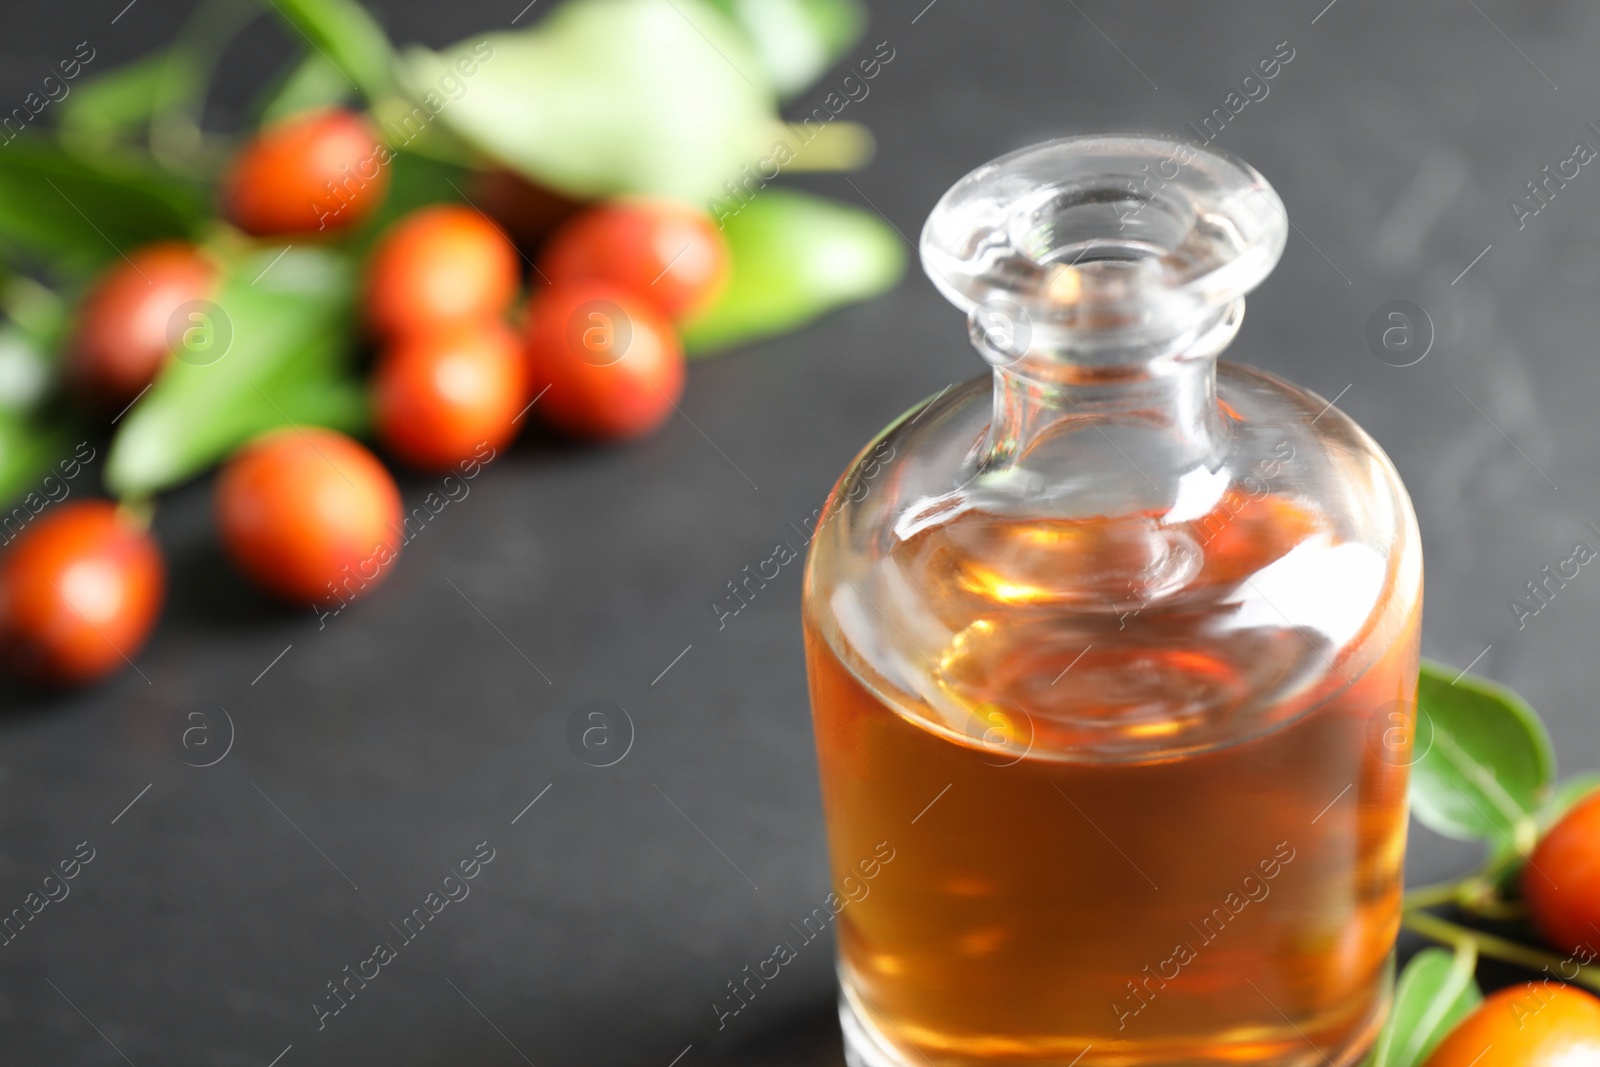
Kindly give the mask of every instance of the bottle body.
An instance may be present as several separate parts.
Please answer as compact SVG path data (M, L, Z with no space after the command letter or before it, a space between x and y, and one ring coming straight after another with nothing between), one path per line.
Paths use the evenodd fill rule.
M919 437L985 438L982 382L909 415L871 447L836 489L808 562L804 624L822 787L836 885L842 1009L851 1061L858 1064L1264 1065L1354 1064L1384 1018L1399 916L1421 607L1421 553L1403 491L1376 447L1339 412L1262 374L1223 367L1248 387L1224 406L1236 413L1279 393L1283 433L1213 502L1193 515L1018 517L966 509L902 537L867 534L907 507L893 495L939 464ZM1352 523L1308 487L1342 484L1376 523ZM858 864L886 846L895 858L861 895ZM1236 426L1233 438L1276 433L1261 412ZM885 652L940 630L916 652Z
M1414 700L1417 631L1415 626L1344 695L1265 737L1197 756L1148 765L1061 764L1027 757L1012 765L983 747L952 744L883 703L813 632L808 632L817 732L839 900L852 900L847 878L885 840L899 862L838 916L839 968L847 1008L892 1055L887 1063L1140 1065L1269 1064L1278 1067L1353 1062L1375 1034L1388 998L1390 958L1398 926L1406 812L1404 769L1376 755L1369 725L1374 707Z

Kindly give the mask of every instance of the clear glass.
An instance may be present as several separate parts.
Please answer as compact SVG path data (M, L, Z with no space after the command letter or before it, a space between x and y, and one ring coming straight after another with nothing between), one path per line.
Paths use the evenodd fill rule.
M835 487L811 545L804 599L806 649L835 888L842 1016L849 1063L874 1067L1355 1064L1387 1012L1398 923L1423 567L1411 504L1390 462L1364 432L1319 397L1257 370L1216 360L1241 323L1244 297L1277 263L1288 222L1272 188L1245 163L1181 142L1110 135L1051 141L974 170L941 199L922 233L924 267L963 312L991 374L920 403L866 447Z

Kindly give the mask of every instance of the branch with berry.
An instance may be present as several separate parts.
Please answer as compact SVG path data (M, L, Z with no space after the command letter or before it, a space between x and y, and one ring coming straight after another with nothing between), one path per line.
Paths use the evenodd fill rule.
M1458 880L1414 888L1404 896L1402 927L1445 947L1426 947L1412 959L1400 977L1390 1017L1365 1067L1553 1067L1558 1064L1600 1063L1600 1000L1583 990L1600 990L1600 775L1588 774L1557 782L1554 747L1544 724L1528 703L1508 689L1436 664L1422 665L1415 719L1398 739L1412 762L1412 814L1425 826L1446 837L1485 843L1485 860L1479 869ZM1537 977L1484 997L1475 977L1479 959L1493 959L1528 971Z

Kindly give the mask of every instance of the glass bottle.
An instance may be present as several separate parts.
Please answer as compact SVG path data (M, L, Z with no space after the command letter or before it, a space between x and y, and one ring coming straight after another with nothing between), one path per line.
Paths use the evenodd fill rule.
M1216 359L1240 327L1244 295L1267 276L1282 252L1288 222L1274 190L1247 164L1185 142L1138 136L1089 136L1042 143L976 169L940 199L921 236L922 263L938 288L968 315L971 337L993 372L919 403L868 445L834 488L810 549L803 605L809 676L832 866L847 1060L862 1067L955 1067L975 1063L1112 1067L1352 1065L1370 1043L1388 1008L1399 914L1421 607L1422 561L1414 514L1394 467L1367 434L1323 399L1263 372Z

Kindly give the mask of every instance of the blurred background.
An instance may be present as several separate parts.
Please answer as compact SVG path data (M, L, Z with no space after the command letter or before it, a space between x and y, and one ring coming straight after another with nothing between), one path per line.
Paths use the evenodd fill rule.
M97 688L58 696L0 687L0 908L9 910L82 841L95 853L70 892L0 950L0 1050L12 1062L271 1064L838 1064L831 944L814 941L733 1018L714 1007L829 891L798 623L801 565L788 566L733 618L712 606L810 517L859 447L911 404L982 371L962 322L913 266L896 289L797 331L691 364L682 408L653 437L600 449L527 434L411 542L387 583L336 619L270 606L227 568L212 532L210 477L167 494L154 522L171 567L170 604L138 667ZM1551 723L1564 773L1600 767L1590 670L1600 579L1583 573L1531 619L1510 604L1599 519L1600 176L1590 164L1534 201L1527 185L1600 138L1600 10L1571 0L1530 6L1504 0L1068 3L872 2L865 36L784 111L808 114L862 58L893 54L844 116L871 129L877 154L861 171L781 179L882 215L910 245L938 195L976 164L1043 138L1114 129L1192 134L1219 107L1229 116L1213 144L1253 163L1281 194L1294 227L1280 268L1256 294L1230 355L1336 399L1391 454L1416 500L1428 565L1424 653L1515 686ZM193 5L179 0L97 1L6 10L0 111L23 99L83 41L106 70L173 40ZM477 33L539 24L559 0L450 4L373 0L369 7L393 40L441 47ZM222 54L206 127L237 130L258 88L303 48L266 9ZM492 854L472 886L333 1018L316 1006L457 864ZM1415 304L1426 357L1407 367L1368 341L1374 315L1393 300ZM1414 827L1408 879L1429 882L1467 869L1477 852ZM232 747L206 767L177 738L195 708ZM1293 56L1236 114L1225 102L1273 54ZM577 739L597 706L615 743L603 760ZM408 508L434 489L435 477L401 474Z

